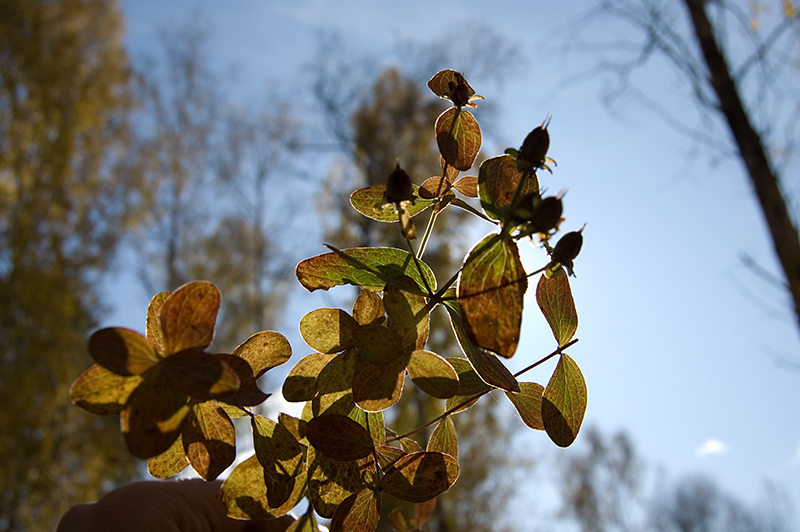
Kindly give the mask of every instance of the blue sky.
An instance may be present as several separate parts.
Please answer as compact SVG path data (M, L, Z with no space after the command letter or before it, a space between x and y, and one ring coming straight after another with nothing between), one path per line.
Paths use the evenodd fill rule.
M568 23L594 3L587 2L404 2L296 0L292 2L183 0L123 0L128 44L135 56L153 51L158 28L177 24L195 10L210 25L210 58L218 68L235 65L235 92L255 96L268 80L286 92L297 86L301 69L311 60L319 30L337 31L354 50L389 51L398 40L430 40L444 25L480 22L505 35L527 60L524 67L501 86L470 79L477 91L499 106L499 117L485 133L495 141L483 148L494 155L519 141L550 112L551 154L559 163L554 175L541 178L550 191L570 188L565 200L567 231L588 224L572 287L580 318L579 343L569 351L583 371L590 391L586 421L606 431L628 430L647 464L663 466L671 477L694 472L708 473L729 491L755 501L766 478L786 487L800 511L800 373L787 371L773 362L776 354L798 357L798 334L781 292L773 290L741 262L743 252L755 257L768 271L777 271L764 225L737 160L713 160L707 149L696 153L688 141L634 101L623 99L612 113L599 99L608 77L578 83L563 81L593 66L591 54L562 55L551 47L571 31ZM656 65L640 72L638 80L660 102L682 116L691 117L688 91L665 65ZM521 343L509 369L518 370L552 350L552 338L530 292ZM106 324L141 328L148 295L128 289L128 300L119 303ZM295 331L299 315L284 326L298 359L308 351ZM315 295L305 296L298 285L298 307L327 305ZM109 282L109 292L120 293L124 275ZM523 259L540 266L541 256L531 248ZM545 383L549 372L532 374L530 379ZM621 27L604 28L604 32L624 31ZM543 444L545 435L533 434Z

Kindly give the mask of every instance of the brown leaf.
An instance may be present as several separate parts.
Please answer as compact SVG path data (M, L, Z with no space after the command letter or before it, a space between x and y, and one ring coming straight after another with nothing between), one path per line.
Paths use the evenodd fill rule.
M186 455L194 470L205 480L215 480L228 466L232 464L236 456L235 430L230 418L215 400L197 404L192 407L192 413L187 417L182 433L183 444Z
M239 389L240 381L235 371L220 358L198 351L191 350L178 353L162 360L161 367L164 374L173 386L182 393L191 397L206 400L231 394Z
M258 388L257 382L252 367L248 364L246 360L231 354L216 354L211 356L213 356L221 361L233 370L239 380L239 386L234 392L223 394L218 396L218 400L223 401L228 404L243 407L255 406L265 401L270 395L263 392Z
M415 503L415 518L413 519L411 524L417 527L423 527L433 513L436 507L436 498L420 503Z
M453 185L454 189L465 196L472 198L478 198L478 176L464 176L456 181Z
M387 285L384 291L383 301L388 320L388 326L400 336L401 344L406 350L424 349L429 335L430 321L429 313L422 314L426 306L426 299L421 296L393 285ZM399 276L394 279L398 284L406 286L411 289L416 288L415 281L405 276Z
M420 187L419 192L420 196L425 199L431 199L438 198L448 193L453 186L453 184L439 176L427 178Z
M221 489L222 499L229 516L235 519L263 519L279 517L288 513L294 508L303 497L306 491L306 474L304 471L289 484L290 495L286 497L279 497L285 499L279 506L271 506L269 488L265 488L264 470L255 456L251 456L235 468L223 483Z
M315 451L314 447L310 447L308 458L310 464L309 469L309 495L314 508L319 515L326 518L331 518L339 504L347 498L361 490L365 487L359 466L357 461L342 462L331 459L319 452Z
M78 406L94 414L101 415L116 415L120 413L131 393L142 380L139 376L133 376L123 377L112 372L98 364L94 364L81 375L72 385L70 389L71 401Z
M517 159L509 155L501 155L484 160L481 164L478 179L478 191L482 206L487 215L494 220L505 221L510 215L512 202L522 175L517 169ZM538 181L534 173L520 191L520 197L526 194L539 191Z
M370 455L374 447L371 434L361 425L345 415L326 415L319 417L315 417L308 422L306 429L306 436L311 445L331 459L339 461L353 461Z
M359 361L376 365L386 365L394 362L406 354L401 336L394 330L376 323L372 323L358 328L354 336L354 343L357 349Z
M457 459L447 454L436 452L421 452L407 455L398 460L394 465L386 470L380 485L381 490L392 496L404 501L413 503L424 502L434 498L446 491L454 484L460 474Z
M439 421L430 438L426 450L429 452L439 452L447 454L457 459L458 457L458 441L455 426L451 418L448 416Z
M463 321L468 337L478 346L509 359L515 353L519 340L521 326L524 295L527 289L527 278L519 256L517 245L513 240L504 239L496 234L489 234L470 251L459 279L458 292L459 302L463 311Z
M399 401L403 389L407 357L400 357L388 364L376 365L365 362L359 362L355 368L352 383L353 400L361 408L369 412L375 412L385 410Z
M587 403L587 392L585 380L580 370L574 360L566 354L562 354L556 368L547 385L542 400L542 421L547 434L556 445L566 447L572 444L576 438L583 420Z
M313 417L321 416L323 413L348 415L356 407L353 399L352 386L356 355L350 350L336 356L320 372L315 384L315 395L311 402Z
M131 394L120 415L121 427L127 446L133 455L140 458L150 458L158 455L169 449L181 432L183 423L189 412L188 397L175 390L161 373L149 374Z
M542 275L537 286L536 296L537 302L550 327L559 346L563 346L574 337L578 324L578 318L569 283L569 277L563 268L559 268L554 276L550 279L546 274Z
M377 527L380 516L380 495L369 489L363 489L356 494L352 495L341 503L332 517L330 529L331 532L373 532Z
M435 128L437 143L441 154L448 163L459 170L467 170L471 168L480 150L482 137L480 128L476 119L470 112L458 107L451 107L440 115L436 121Z
M137 332L127 328L116 327L101 329L92 334L89 341L89 350L91 355L97 363L114 373L121 376L141 375L154 366L159 362L154 344Z
M205 348L212 342L217 314L221 298L220 293L216 286L206 281L193 281L182 286L168 297L164 302L160 311L161 326L164 336L165 357L192 348Z
M159 355L164 356L167 354L164 338L163 331L161 327L160 316L160 310L164 303L171 293L165 291L157 294L152 298L148 306L146 320L146 337L153 342Z
M291 358L292 350L287 339L280 333L273 331L263 331L253 335L235 349L231 354L248 362L256 379L260 378L268 370L286 363Z

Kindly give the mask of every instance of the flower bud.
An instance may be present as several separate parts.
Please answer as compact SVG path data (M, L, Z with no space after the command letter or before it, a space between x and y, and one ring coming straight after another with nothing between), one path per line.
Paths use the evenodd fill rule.
M556 245L552 253L551 258L553 263L561 264L567 268L569 275L574 275L573 268L573 261L578 255L581 249L583 241L582 233L583 227L581 230L567 233L562 237Z
M563 204L560 198L556 196L552 196L537 200L534 197L533 206L533 210L530 221L537 233L548 233L554 229L557 229L562 220Z
M519 157L532 166L542 168L545 164L545 159L549 146L550 141L549 134L547 130L547 124L545 123L536 128L528 134L519 150Z
M411 180L407 173L397 163L396 167L387 180L386 189L384 196L386 203L391 203L398 204L402 201L408 201L414 204L415 196Z

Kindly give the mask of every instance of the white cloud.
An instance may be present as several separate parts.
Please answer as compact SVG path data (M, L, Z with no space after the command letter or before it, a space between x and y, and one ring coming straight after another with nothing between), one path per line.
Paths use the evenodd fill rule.
M729 447L724 442L714 439L707 440L695 450L695 456L702 459L710 455L727 453L729 451Z

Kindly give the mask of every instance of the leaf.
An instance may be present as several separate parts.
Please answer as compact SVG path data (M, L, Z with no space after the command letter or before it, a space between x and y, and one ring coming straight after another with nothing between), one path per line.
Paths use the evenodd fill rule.
M158 353L163 356L166 354L166 350L163 333L160 321L160 311L164 302L172 293L164 291L157 294L152 298L148 306L146 320L146 337L153 342Z
M191 414L187 417L182 433L183 447L187 458L198 475L207 481L215 480L226 468L232 464L236 456L235 430L230 418L215 400L193 405Z
M308 313L301 319L299 327L302 337L310 347L322 353L328 354L341 352L355 345L354 334L360 327L353 317L343 310L334 308L319 308Z
M438 117L435 126L437 144L441 154L447 163L459 170L467 170L471 168L480 150L481 142L481 131L477 121L470 112L458 107L451 107Z
M531 382L519 382L520 392L506 392L506 395L515 407L524 423L529 427L536 430L544 430L544 425L542 419L542 398L544 391L544 387L539 384Z
M375 291L383 290L388 280L404 274L413 279L421 290L426 286L417 268L419 264L428 286L435 291L436 280L430 268L422 261L415 261L408 252L394 248L352 248L335 252L323 254L301 261L296 268L296 274L300 283L309 291L320 289L327 290L333 286L349 284Z
M427 452L439 452L447 454L457 459L458 457L458 442L457 435L454 423L451 418L448 416L440 420L430 437L427 448Z
M373 444L376 446L380 446L384 445L386 438L386 430L383 412L365 412L366 420L366 427L369 431L372 437Z
M315 395L312 401L312 408L313 416L320 416L324 413L331 414L339 414L347 416L356 407L353 397L352 386L356 355L350 350L336 356L322 369L315 383Z
M461 316L461 309L459 305L451 301L447 301L444 306L448 311L455 334L461 348L468 358L471 365L482 381L492 386L511 391L518 391L517 381L511 373L493 353L475 346L471 339L467 335Z
M252 368L247 361L232 354L216 354L212 356L220 360L234 371L240 382L239 386L234 392L217 395L218 400L223 401L231 405L237 405L240 407L246 407L258 405L265 401L270 396L259 389Z
M359 362L355 368L352 383L353 399L358 406L368 412L378 412L389 408L398 402L402 394L403 389L407 357L396 358L389 364L376 365L365 362Z
M220 293L216 286L207 281L193 281L182 286L168 297L164 302L160 310L161 326L164 336L165 357L190 348L205 348L210 344L213 338L216 318L221 298Z
M453 193L449 190L454 186L447 179L440 176L434 176L425 180L419 189L419 193L422 198L432 200L446 195L453 196Z
M190 410L187 397L174 389L160 372L148 375L131 394L120 415L121 427L127 446L133 455L140 458L150 458L167 451L180 434L183 423Z
M454 368L458 375L459 385L457 393L461 396L468 396L485 393L491 391L492 387L486 384L475 371L473 367L467 359L458 357L451 357L446 359L450 365Z
M410 523L416 527L423 527L433 513L436 507L436 498L420 503L415 503L415 518Z
M542 275L537 286L536 296L537 302L548 323L559 346L563 346L574 337L578 324L578 317L571 291L568 276L562 267L557 272L552 278Z
M89 352L96 362L108 370L118 375L123 376L141 375L158 363L159 359L156 354L155 347L151 342L137 332L127 328L116 327L101 329L92 334L89 341Z
M175 442L164 452L154 457L149 458L147 463L149 474L155 478L164 479L176 475L190 465L183 446L182 436L178 436Z
M459 279L458 290L459 302L463 311L463 323L468 337L478 346L508 358L512 357L516 350L519 340L521 326L524 295L527 289L527 278L519 256L517 245L513 240L503 239L496 234L489 234L470 251Z
M454 189L463 195L472 198L479 198L478 187L478 176L464 176L457 180L453 185Z
M403 515L400 507L396 507L391 510L388 516L390 524L395 532L408 532L407 524Z
M216 398L237 391L240 386L240 379L233 369L220 359L206 353L190 350L178 353L162 360L160 365L164 374L172 385L182 393L190 397L205 400Z
M367 325L372 323L376 323L380 324L384 319L385 309L383 304L383 300L380 294L370 290L362 289L353 306L353 310L352 315L359 325Z
M392 466L386 470L380 485L381 490L390 495L403 501L415 503L424 502L434 498L446 491L454 484L460 474L457 459L447 454L436 452L420 452L409 454L401 458Z
M389 328L400 334L401 345L406 349L412 350L417 349L424 349L429 335L430 321L430 316L429 312L422 314L426 307L426 298L394 285L387 285L384 291L383 303L388 319ZM416 288L415 282L406 276L395 278L397 285L412 289Z
M484 212L491 218L505 223L510 215L511 205L521 177L522 173L517 170L517 159L509 155L501 155L484 160L481 164L478 179L478 192ZM534 173L520 191L519 198L530 192L538 192L539 188L538 181Z
M380 495L369 489L364 489L355 494L350 496L339 505L331 519L330 532L373 532L377 527L380 516Z
M380 445L375 448L379 464L382 469L386 469L408 453L402 449L386 445Z
M428 351L418 350L413 352L407 366L409 375L414 383L427 394L440 399L446 399L458 393L459 385L458 375L452 365L439 355Z
M314 508L319 515L326 518L331 518L339 504L347 498L363 489L365 485L357 461L342 462L331 459L321 453L316 451L314 447L309 447L309 495Z
M255 415L250 418L253 434L253 441L256 455L264 470L265 475L271 479L275 484L288 484L305 470L305 463L303 451L303 447L288 428L261 415Z
M372 323L358 328L355 335L355 343L359 361L377 365L384 365L392 363L406 354L401 337L395 331L377 323Z
M475 94L474 90L460 72L448 69L439 72L430 79L427 84L431 91L439 97L449 99L457 106L469 105L469 101Z
M94 364L79 377L75 380L70 388L70 396L72 403L91 413L99 415L118 415L123 408L129 396L142 380L139 376L133 376L123 377L112 372L98 364Z
M306 429L306 437L313 446L329 458L339 461L348 461L357 460L370 455L374 447L371 434L362 426L345 415L325 415L320 417L315 417L308 422Z
M280 333L273 331L261 331L251 336L235 349L231 354L248 362L256 379L260 378L268 370L284 364L291 358L292 350L288 340Z
M291 370L284 381L282 389L282 394L285 399L290 402L297 402L310 401L314 397L316 389L316 381L318 376L324 367L336 357L336 355L332 355L316 353L307 356L300 360Z
M307 511L291 524L289 526L284 532L320 532L313 511Z
M399 216L396 208L394 204L385 202L384 198L384 194L386 190L386 184L381 184L355 190L350 197L350 202L354 209L365 216L376 221L388 223L395 223L399 221ZM435 203L435 199L425 198L420 197L420 187L412 184L415 197L414 203L406 206L406 210L411 217L421 213Z
M304 496L306 485L306 473L302 472L293 482L290 496L280 505L276 507L270 506L268 488L265 489L264 471L256 456L251 456L236 467L222 484L221 491L222 499L229 516L235 519L262 519L279 517L290 512Z
M566 447L572 444L577 436L585 413L587 402L587 391L584 378L577 364L567 354L562 354L555 370L544 392L542 403L542 420L548 435L555 444L562 447Z

